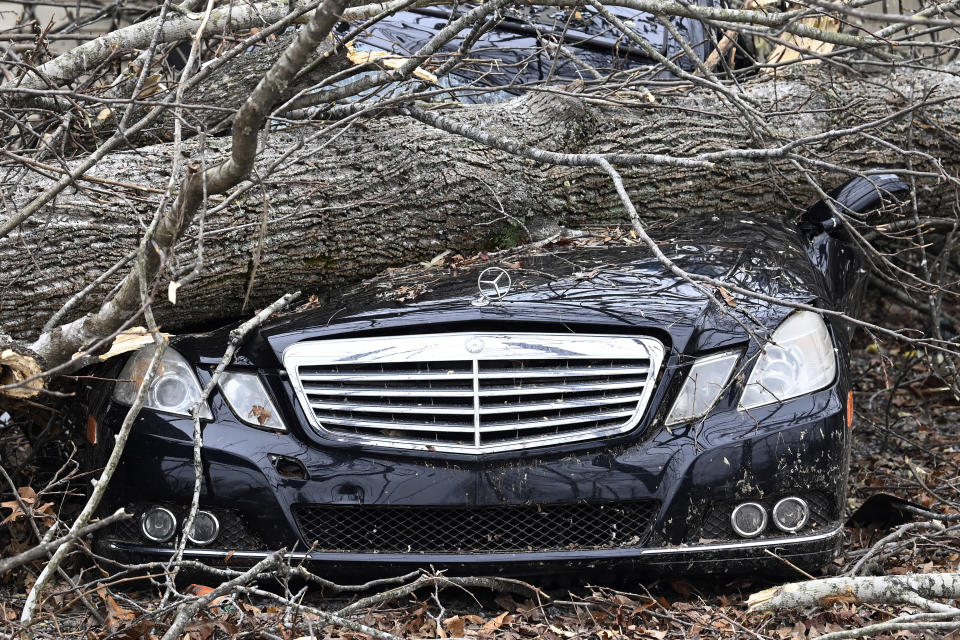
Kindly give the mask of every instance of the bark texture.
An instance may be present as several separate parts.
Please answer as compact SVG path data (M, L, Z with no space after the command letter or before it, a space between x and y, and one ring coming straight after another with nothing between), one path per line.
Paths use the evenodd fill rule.
M597 169L547 166L494 150L397 115L358 123L297 149L281 167L220 212L206 216L203 243L203 276L179 291L177 306L165 303L156 310L165 330L237 316L246 290L263 214L269 217L262 258L256 272L252 303L258 307L293 289L308 293L364 278L389 266L427 259L447 249L464 253L513 244L524 234L517 221L532 228L623 222L624 211L608 178ZM0 242L0 315L3 330L20 340L30 339L61 304L136 246L166 180L171 147L158 145L106 157L79 185ZM711 91L692 90L659 95L657 103L626 108L580 97L540 92L504 104L446 109L447 116L546 149L571 153L640 152L688 156L710 151L755 147L755 142ZM766 111L774 146L808 135L860 125L896 114L902 115L868 131L871 135L900 146L912 138L914 149L940 159L946 172L956 174L960 160L957 148L960 119L955 108L960 80L947 74L913 72L883 77L886 86L904 86L933 102L911 111L904 95L868 82L808 70L807 78L755 79L746 90ZM621 167L628 188L642 216L662 217L743 211L794 215L819 198L812 187L787 159L727 160L708 170L647 166ZM806 157L862 170L903 167L903 155L858 133L832 135L795 150ZM256 170L261 173L309 132L289 129L264 135ZM921 205L926 213L951 212L953 186L941 180L921 177L917 183ZM169 264L176 274L193 269L198 241L196 223L181 241ZM18 207L51 183L47 178L25 176L4 197ZM207 140L208 167L229 153L229 139ZM106 282L78 312L91 309L117 282ZM816 171L827 187L840 183L843 174L821 168ZM100 179L132 185L120 198ZM940 169L917 155L913 169L934 172ZM196 143L184 147L199 162Z
M952 599L960 597L960 573L936 573L932 574L910 574L899 576L824 578L801 583L792 583L764 590L751 595L747 603L751 611L773 611L783 609L795 609L814 606L829 606L836 602L887 604L915 604L926 599Z
M259 81L270 69L294 38L295 33L286 33L267 43L255 51L232 60L212 73L207 80L184 93L183 102L190 105L203 105L215 108L207 110L188 110L184 123L183 136L191 136L201 131L216 134L227 133L235 111L240 107L254 89ZM295 79L285 90L282 97L286 99L323 79L351 66L342 50L335 55L330 55L331 44L329 40L313 51L306 66L309 70ZM168 142L173 139L174 117L172 111L168 111L152 125L137 134L130 142L137 146ZM116 118L111 118L102 132L96 132L100 137L106 132L112 133L117 123ZM148 107L140 107L134 112L133 121L147 115Z

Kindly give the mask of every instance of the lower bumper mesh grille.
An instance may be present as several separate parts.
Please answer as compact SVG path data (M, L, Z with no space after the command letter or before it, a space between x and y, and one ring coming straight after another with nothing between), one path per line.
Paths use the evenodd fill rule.
M657 501L637 501L624 503L471 507L428 507L345 505L296 505L293 513L304 541L319 551L333 551L375 553L455 553L518 552L632 547L643 546L659 507Z

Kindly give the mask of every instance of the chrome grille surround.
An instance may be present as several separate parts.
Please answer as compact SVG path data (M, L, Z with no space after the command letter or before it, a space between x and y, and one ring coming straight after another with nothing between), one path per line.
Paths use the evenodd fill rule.
M384 447L473 454L499 452L603 437L627 432L639 424L648 405L665 352L662 342L649 336L472 332L305 341L287 347L282 359L302 408L313 428L326 437Z

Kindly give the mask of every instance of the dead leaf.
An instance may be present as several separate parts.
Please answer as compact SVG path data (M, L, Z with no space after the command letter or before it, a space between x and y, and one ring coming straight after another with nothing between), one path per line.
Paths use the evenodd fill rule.
M549 628L550 631L558 636L568 638L572 638L577 636L577 634L571 631L565 630L560 628L555 625L550 625Z
M196 638L199 640L208 640L213 634L217 626L214 621L201 621L199 622L194 622L186 626L184 630L186 633L190 634L191 638Z
M120 626L122 623L130 621L136 618L136 614L132 611L122 608L102 585L97 587L96 592L105 603L107 612L107 619L106 623L108 627L113 630Z
M497 617L490 620L485 623L482 628L484 630L497 630L507 622L509 622L508 618L512 619L512 616L510 616L509 612L505 611Z
M39 515L44 516L45 519L55 521L56 517L53 510L54 502L48 502L43 504L38 507L33 508L34 515Z
M443 621L443 625L450 636L457 637L463 637L465 632L465 619L458 616L454 616Z
M718 287L720 293L722 297L727 304L732 307L736 307L737 304L734 298L726 289L722 287Z
M144 81L142 91L138 94L138 98L145 98L157 92L161 89L159 82L162 77L162 75L158 73L147 77Z
M310 296L307 302L300 306L297 310L300 311L319 308L322 306L319 297L315 294Z
M144 638L155 638L150 633L156 623L146 618L142 618L131 625L118 629L109 634L110 640L140 640Z
M102 121L108 118L113 114L113 110L109 108L104 108L99 112L97 116L97 120Z
M10 501L0 502L0 507L11 509L12 513L7 516L3 521L0 521L0 525L6 524L17 520L25 515L18 502L14 500Z
M259 425L263 426L272 416L271 412L261 405L253 405L251 410L248 415L248 417L255 417Z
M29 515L40 514L45 515L50 518L55 518L53 511L53 503L49 502L36 507L35 506L38 497L35 491L29 486L25 486L18 489L18 493L20 497L20 501L15 500L7 501L0 503L0 507L11 509L11 513L0 523L0 525L15 521L24 516ZM21 501L27 510L26 514L21 507Z
M392 300L400 302L412 301L430 290L420 282L412 286L408 285L402 285L393 290L377 295L388 300Z

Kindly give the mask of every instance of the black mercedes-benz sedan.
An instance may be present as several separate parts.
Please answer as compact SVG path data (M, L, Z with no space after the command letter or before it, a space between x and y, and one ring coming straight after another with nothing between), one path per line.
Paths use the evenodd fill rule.
M808 569L829 562L841 542L851 424L848 323L794 305L855 312L866 275L830 207L814 206L797 226L733 213L673 223L656 230L662 249L677 266L777 298L776 304L679 279L629 235L559 240L512 253L439 261L435 265L396 271L277 318L251 333L200 410L203 433L201 510L190 532L181 531L194 486L192 409L225 351L230 329L172 338L123 455L104 508L126 507L136 517L100 536L100 548L115 557L168 558L181 534L187 536L186 558L248 563L282 547L332 573L385 573L430 566L458 571L525 574L610 567L688 572L782 570L787 562ZM90 388L91 439L105 457L152 355L152 346L116 363L106 376L117 380ZM855 180L835 194L837 206L857 213L877 208L883 193L906 188L896 177Z

